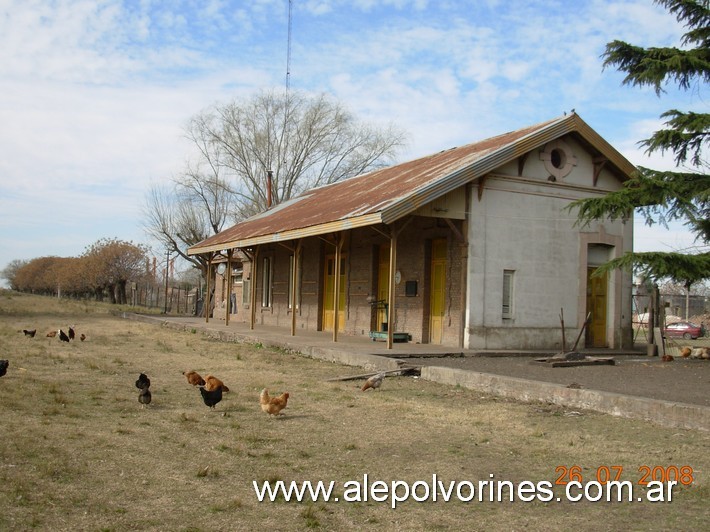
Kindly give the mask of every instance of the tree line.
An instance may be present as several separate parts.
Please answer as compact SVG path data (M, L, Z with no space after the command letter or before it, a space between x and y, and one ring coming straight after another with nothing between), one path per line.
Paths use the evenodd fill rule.
M382 128L360 122L340 104L325 95L309 95L292 91L264 90L246 99L216 104L191 117L183 131L194 149L181 171L166 183L151 187L145 197L142 225L147 235L170 255L187 263L204 278L208 270L206 257L186 255L189 247L223 230L228 223L235 223L294 197L307 189L335 182L392 163L398 148L403 145L404 134L391 126ZM42 257L28 261L12 261L1 274L13 289L43 294L103 298L106 294L113 303L126 303L126 283L152 281L146 247L115 239L103 239L90 246L80 257Z
M89 298L102 302L106 297L112 304L127 304L127 286L129 282L155 281L151 267L147 246L117 239L104 239L98 241L86 248L83 254L78 257L67 257L47 256L24 261L18 260L12 261L2 272L2 277L7 280L13 290L44 295L55 295L64 297Z

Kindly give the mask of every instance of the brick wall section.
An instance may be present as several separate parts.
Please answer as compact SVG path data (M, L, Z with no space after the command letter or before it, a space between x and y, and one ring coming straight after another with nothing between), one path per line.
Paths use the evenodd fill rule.
M447 238L446 311L442 344L460 346L463 315L463 295L465 288L461 283L466 277L461 275L465 267L465 249L445 222L438 218L414 217L398 235L397 268L401 273L401 282L396 287L395 315L389 317L389 322L395 332L405 332L411 334L413 342L428 343L429 318L430 244L432 239ZM348 232L343 248L347 278L345 309L345 322L340 334L366 336L375 328L375 312L368 299L377 296L377 268L379 247L390 242L385 236L372 228L360 228ZM289 256L293 253L280 244L262 245L259 253L258 280L251 285L256 291L256 324L272 325L291 329L291 311L288 307ZM323 266L325 254L334 253L334 247L320 238L303 239L300 275L301 291L296 320L296 330L320 330L322 326L321 302L323 287ZM271 307L262 307L261 271L264 257L271 257L273 267L273 303ZM243 304L240 290L238 297L238 314L230 316L230 321L249 323L249 308ZM411 298L405 295L405 281L417 281L417 295ZM251 263L244 262L244 279L251 278ZM462 222L455 221L460 229Z
M411 334L413 342L425 343L429 341L428 331L429 327L430 241L436 238L447 238L448 247L447 290L446 316L443 339L445 345L458 346L462 322L462 288L460 284L462 265L461 249L452 232L443 221L433 218L415 217L398 236L397 257L397 268L401 273L401 283L395 286L395 313L389 316L389 325L396 332L405 332ZM349 277L348 312L345 334L366 335L375 327L373 310L366 296L376 296L377 256L380 245L389 242L384 236L371 229L361 229L353 231L348 253ZM417 295L413 297L405 296L406 281L417 281ZM369 279L369 292L365 288Z

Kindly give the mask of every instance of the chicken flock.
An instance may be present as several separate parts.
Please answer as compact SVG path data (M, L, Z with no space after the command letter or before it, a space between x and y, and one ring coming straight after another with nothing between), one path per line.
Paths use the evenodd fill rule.
M191 386L199 388L202 399L206 406L214 410L217 404L221 402L224 393L229 392L229 387L220 379L210 374L203 377L193 369L181 372ZM287 407L290 395L287 391L275 396L270 395L267 388L263 388L259 395L259 403L262 411L271 416L283 415L282 411ZM141 373L135 385L140 391L138 401L143 405L151 403L150 380L145 373ZM385 377L385 373L381 372L368 378L361 389L363 391L380 388Z
M210 374L207 375L203 378L200 374L193 370L182 372L189 384L195 387L198 387L204 404L211 409L214 410L217 404L221 402L224 393L229 393L229 387L220 379ZM277 397L270 397L267 390L265 388L261 393L259 399L262 410L270 415L277 416L287 405L289 393L285 392ZM140 374L134 385L139 389L138 400L142 408L146 405L151 403L152 399L152 395L150 389L151 380L144 372Z
M194 370L187 370L182 372L188 383L194 387L198 387L203 403L212 410L222 401L223 394L229 392L229 387L220 379L208 373L204 378ZM261 410L270 416L276 416L283 415L283 410L287 407L290 396L289 392L284 392L279 395L269 395L268 388L263 388L259 395L259 402ZM141 372L135 382L135 386L138 390L138 400L142 409L152 403L151 378L145 373ZM60 342L70 343L77 338L76 330L74 325L69 325L66 332L61 328L47 332L46 337L51 338L59 338ZM380 372L369 377L360 389L364 392L369 389L375 390L380 388L385 377L385 372ZM5 375L9 366L9 360L0 360L0 377ZM36 337L37 329L23 329L22 333L27 337L32 338ZM82 342L88 338L83 332L78 338Z
M67 333L62 329L54 330L50 330L45 337L52 338L58 337L60 341L68 343L76 339L76 334L75 327L71 325L67 327ZM24 329L23 330L24 335L31 338L35 337L37 330L35 329L30 330ZM83 333L79 336L79 340L82 342L87 339L86 335Z

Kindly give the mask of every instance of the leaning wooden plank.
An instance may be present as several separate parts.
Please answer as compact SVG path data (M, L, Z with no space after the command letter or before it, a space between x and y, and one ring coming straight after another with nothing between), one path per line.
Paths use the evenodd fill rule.
M377 374L382 373L388 376L397 376L420 375L421 371L420 365L415 367L404 367L399 369L368 373L327 379L327 382L332 382L365 379Z
M588 358L584 360L563 360L547 362L550 367L568 367L581 366L604 365L615 365L615 360L612 358Z

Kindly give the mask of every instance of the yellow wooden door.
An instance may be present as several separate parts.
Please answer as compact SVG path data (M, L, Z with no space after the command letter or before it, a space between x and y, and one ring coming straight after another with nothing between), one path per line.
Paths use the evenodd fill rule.
M446 239L437 239L432 241L431 275L430 312L430 343L435 344L441 344L443 337L445 307L446 291L446 266L447 244Z
M334 304L335 282L335 255L329 255L325 257L323 303L323 330L332 332L334 323ZM340 273L338 327L338 331L344 330L345 307L346 282L345 269L345 260L341 256Z
M377 291L376 324L375 330L380 331L386 331L387 327L388 319L386 306L389 296L389 275L390 253L390 247L387 243L380 246L379 253L378 270Z
M591 313L591 316L586 337L588 347L607 347L607 298L608 274L596 277L591 276L597 268L589 267L587 277L587 314Z

